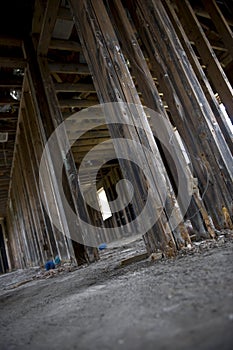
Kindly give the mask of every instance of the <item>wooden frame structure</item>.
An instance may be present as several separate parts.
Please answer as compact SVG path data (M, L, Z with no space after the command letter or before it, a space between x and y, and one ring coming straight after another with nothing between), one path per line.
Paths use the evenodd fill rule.
M149 216L158 215L158 219L144 235L144 239L148 253L161 250L165 256L174 256L176 251L192 243L184 221L190 217L193 228L203 236L215 238L216 230L233 229L233 164L232 160L233 142L232 126L229 122L233 117L233 50L232 22L227 1L149 0L78 0L32 0L25 2L24 6L17 5L26 29L14 35L16 28L12 22L2 24L0 30L0 133L7 133L7 141L0 143L0 213L3 236L8 264L7 269L20 268L43 264L49 259L59 255L62 260L73 260L80 264L98 260L98 250L85 244L70 234L75 226L81 237L92 233L91 225L104 228L100 238L106 241L104 227L120 227L134 220L142 210L149 186L156 200L149 210ZM135 105L134 113L128 109L124 116L128 123L123 122L120 114L115 124L105 123L83 134L73 145L70 151L63 155L69 137L76 139L80 129L71 119L72 129L62 140L58 138L54 146L59 154L65 156L62 182L65 195L72 211L90 225L90 232L86 231L80 221L72 222L58 190L59 185L55 173L55 161L51 156L47 162L48 180L46 185L42 183L44 200L39 185L41 157L50 137L59 125L74 113L96 105L117 102ZM97 188L104 187L109 200L116 200L116 183L123 178L129 178L134 188L134 197L129 205L104 222L99 211L94 209L84 201L81 195L79 182L83 181L87 186L98 165L96 161L104 153L110 152L112 161L106 161L97 174ZM163 117L167 124L181 135L193 167L194 187L191 194L189 207L184 211L184 203L177 197L179 174L188 166L182 152L169 151L166 145L171 141L168 129L163 131L165 144L160 142L158 132L159 120L147 116L142 106L146 106ZM93 153L89 169L78 174L79 167L87 153L94 147L117 138L132 140L142 146L142 153L135 154L150 172L152 181L149 185L146 179L132 163L116 157L117 152L105 143ZM63 233L53 224L52 217L55 211ZM168 221L175 204L176 210L172 224ZM95 192L89 192L89 202L94 202ZM228 120L220 106L220 101L225 105ZM167 196L164 204L161 199L165 188ZM149 133L138 132L138 125L143 130L150 129ZM176 139L173 150L181 147ZM120 149L128 158L128 149ZM149 158L146 149L156 156ZM83 118L83 126L90 121ZM110 107L109 113L114 113L114 107Z

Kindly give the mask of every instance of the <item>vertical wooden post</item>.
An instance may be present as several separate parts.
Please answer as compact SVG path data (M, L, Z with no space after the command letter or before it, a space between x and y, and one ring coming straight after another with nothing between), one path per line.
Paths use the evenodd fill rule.
M42 127L45 138L45 143L59 124L63 122L63 118L60 110L58 101L51 77L50 77L47 59L37 56L32 40L28 37L24 43L24 47L25 55L28 59L29 71L29 82L31 91L34 91L35 96L40 96L40 100L39 103L35 101L41 120L39 124L41 129ZM78 197L79 195L78 183L76 175L76 169L71 150L66 156L65 168L66 174L64 181L66 192L69 196L69 203L76 213L80 211L87 217L87 213L84 206L79 205ZM79 262L94 261L98 255L96 248L90 249L77 242L80 258ZM57 140L57 151L62 153L64 149L63 140ZM77 219L75 224L79 232L82 232L82 228ZM61 211L63 210L62 204L58 199L57 203ZM52 178L53 183L56 184L56 179ZM59 195L58 191L55 191L55 195ZM64 141L68 143L68 139ZM71 224L68 221L67 224Z
M174 134L169 131L173 129L160 97L158 91L148 67L147 63L136 38L135 34L122 5L119 1L113 0L109 5L112 12L113 20L115 21L122 45L122 48L130 62L132 70L142 94L144 103L149 108L159 113L160 118L156 119L152 115L149 122L155 137L157 136L156 141L163 156L163 160L168 171L169 171L171 180L176 188L173 190L177 190L178 185L177 172L183 175L183 193L187 194L189 190L187 184L189 184L185 170L187 166L179 144ZM189 237L187 232L181 222L179 228L184 241L189 242ZM182 209L182 204L185 206L181 195L179 204ZM159 142L160 133L163 133L163 142ZM177 244L179 247L179 237L176 238ZM173 147L169 147L172 143Z
M52 245L53 256L59 254L61 259L65 260L70 259L71 255L74 259L74 254L71 246L67 247L66 237L62 234L59 231L54 225L50 224L51 226L47 227L48 223L46 222L46 218L43 211L43 205L40 197L39 186L39 170L40 160L43 150L44 139L45 135L43 135L43 128L44 127L40 128L37 118L36 113L36 108L33 108L31 99L29 93L25 91L24 96L25 104L27 108L26 112L22 111L23 113L23 123L28 132L31 137L30 147L28 143L28 150L34 150L34 157L31 157L31 161L33 161L32 168L32 172L34 172L37 199L39 202L42 216L44 223L44 228L47 232L48 241ZM46 209L50 216L50 211L49 198L45 198ZM54 199L55 194L53 190L48 191ZM60 207L60 211L57 215L62 215L62 207ZM63 222L63 226L65 223L68 231L68 227L64 218ZM51 179L51 190L53 187L53 183Z
M29 195L27 187L27 184L29 180L27 176L23 176L24 174L22 164L22 154L19 150L18 153L18 157L19 161L18 162L20 178L19 185L21 188L21 194L20 198L21 198L23 217L24 215L25 230L27 234L29 246L30 258L30 266L36 266L42 262L38 245L38 237L36 233L35 223L33 219L32 214L30 203Z
M211 108L215 116L221 130L229 148L233 155L233 138L232 133L228 124L219 106L219 104L216 98L208 80L195 53L181 24L170 1L171 0L165 0L165 7L167 12L179 38L189 60L195 73L204 92Z
M185 0L181 2L178 0L173 0L176 4L179 10L178 15L181 22L190 40L194 41L195 45L202 60L206 67L208 74L208 78L213 84L216 90L225 106L229 116L233 123L233 90L218 60L210 44L205 35L203 30L194 13L190 4Z
M30 216L28 211L26 194L25 185L25 179L22 175L22 170L21 172L22 167L21 162L18 145L16 151L17 156L15 160L15 169L17 169L17 175L15 181L17 187L17 191L15 195L17 199L16 206L17 204L17 210L20 216L21 230L20 234L25 242L27 260L26 261L26 266L28 267L33 266L33 262L37 260L34 242L34 238L32 232L30 220Z
M25 88L23 99L24 99L25 109L26 110L22 109L22 115L23 125L25 129L25 134L29 135L28 136L27 141L27 150L30 151L30 160L33 177L36 180L34 181L35 187L34 194L36 197L37 210L40 214L40 219L42 239L43 248L45 255L45 259L47 260L59 253L61 259L69 259L69 255L67 256L64 249L62 250L58 249L58 245L64 246L63 238L55 227L48 221L50 221L49 217L50 213L49 199L45 201L45 209L44 208L42 203L41 196L39 189L39 165L43 150L43 142L42 129L40 129L37 117L36 110L33 106L33 93L31 96ZM43 212L46 208L48 215ZM61 239L60 243L57 242Z
M11 195L8 201L7 216L6 214L7 222L7 226L9 239L9 243L11 248L12 254L12 261L11 259L12 264L12 268L21 268L23 267L21 257L20 255L21 251L21 247L20 242L18 236L19 232L16 227L16 219L13 213L12 199Z
M35 188L35 184L36 180L34 176L33 169L31 166L32 153L32 147L30 150L28 147L28 140L29 134L25 134L25 121L22 119L20 139L19 141L20 150L19 154L21 161L21 165L22 165L21 169L23 177L25 180L25 184L27 195L26 206L29 202L31 206L27 208L30 211L31 217L32 233L35 237L35 241L39 256L40 260L40 264L45 263L48 258L45 254L43 243L43 233L40 220L38 216L39 212L40 212L38 207L36 204L36 197L37 193ZM21 112L23 117L25 114L23 109ZM53 252L54 257L56 254L56 252ZM26 159L25 155L29 155Z
M12 269L12 258L10 250L9 242L6 229L5 221L4 219L0 219L0 223L2 230L3 237L5 248L7 260L8 268L9 273Z
M105 8L102 1L97 2L93 1L82 1L78 4L72 0L70 2L79 36L88 65L94 77L94 82L99 99L101 103L112 102L119 102L124 101L135 105L135 115L124 113L126 121L128 117L136 126L138 121L142 129L146 130L150 129L148 122L142 108L136 107L141 105L138 95L124 59L119 44ZM112 138L125 138L129 137L141 144L146 145L156 156L154 162L150 162L146 155L143 160L150 170L154 178L153 191L158 194L157 199L159 204L161 192L159 186L166 186L168 197L168 202L172 200L172 193L170 183L163 165L154 139L152 133L150 136L137 133L135 128L129 128L125 125L121 129L115 126L108 125ZM170 229L167 226L167 234L165 229L166 223L166 215L169 215L169 204L166 202L164 211L154 227L156 234L156 239L164 244L163 250L169 249L174 252L176 250ZM138 190L138 197L134 206L138 215L138 208L143 206L143 200L140 195L139 188L140 182L145 189L146 184L139 178L130 165L125 166L124 162L119 161L124 177L130 174L130 179L134 188ZM122 124L122 117L119 115L119 124ZM154 208L151 209L156 212L158 209ZM153 175L158 175L157 180ZM127 157L127 149L125 153Z
M27 172L30 180L27 183L27 187L28 193L30 197L30 205L32 212L33 221L35 225L36 235L38 238L39 242L38 242L41 255L42 262L46 262L49 258L48 251L44 242L44 236L48 237L45 241L49 240L48 230L46 226L46 222L43 214L43 210L37 183L39 178L36 175L36 170L38 169L34 160L36 156L35 154L34 143L37 143L37 140L32 138L29 127L27 121L27 113L25 109L21 109L22 117L22 123L24 139L25 141L22 142L22 146L24 154L28 154L28 159L23 169L23 170L27 169ZM24 93L24 102L26 105L25 97ZM30 121L32 125L32 118L31 116ZM22 162L26 161L25 157Z
M17 188L17 173L15 173L14 176L14 185L12 186L11 197L12 205L13 219L16 225L17 239L18 239L17 246L17 251L19 251L19 258L20 264L22 268L26 268L30 263L30 257L27 238L26 236L25 229L22 212L21 203L19 194L20 192L20 188Z
M172 95L171 99L180 106L172 116L173 120L186 144L190 155L194 155L202 160L202 163L193 161L195 173L199 181L200 188L205 195L204 201L209 213L212 217L217 228L223 227L223 221L222 206L227 207L229 213L232 213L232 195L233 191L232 186L233 171L232 166L232 157L224 139L219 129L214 116L205 97L189 62L161 2L147 0L143 2L137 0L133 9L133 15L137 23L139 31L150 55L152 62L156 62L157 67L159 66L162 73L158 78L170 84L171 92L167 90L168 95L175 92L178 97L178 101L176 95ZM209 184L206 190L206 169L208 173ZM179 114L175 113L179 110Z

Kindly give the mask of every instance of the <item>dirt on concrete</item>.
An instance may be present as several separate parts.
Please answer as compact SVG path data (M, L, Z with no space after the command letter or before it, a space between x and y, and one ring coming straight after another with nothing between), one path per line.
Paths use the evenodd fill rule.
M148 259L121 267L120 261L133 255L142 253L146 250L142 241L126 243L118 247L109 247L101 253L101 260L94 264L79 268L72 266L51 274L46 273L38 268L21 270L0 276L0 350L22 349L29 350L67 350L77 349L84 350L96 349L101 350L151 350L182 349L215 350L233 350L233 238L223 238L218 241L196 243L192 249L178 255L175 259L152 261Z

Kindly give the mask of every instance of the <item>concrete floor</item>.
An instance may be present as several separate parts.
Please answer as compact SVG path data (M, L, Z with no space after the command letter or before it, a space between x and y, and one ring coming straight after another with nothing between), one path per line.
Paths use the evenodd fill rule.
M0 350L21 349L27 350L57 349L69 350L112 349L133 350L168 349L229 350L233 349L233 242L229 241L221 245L174 259L155 262L144 261L121 268L117 268L120 259L133 251L133 244L105 251L102 258L98 263L48 279L39 279L13 289L12 284L36 274L36 268L0 276L1 289L0 294ZM141 245L138 252L142 250Z

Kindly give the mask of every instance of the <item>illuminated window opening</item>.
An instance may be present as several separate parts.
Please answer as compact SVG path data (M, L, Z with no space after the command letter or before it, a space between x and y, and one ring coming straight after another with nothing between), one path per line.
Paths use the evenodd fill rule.
M105 190L104 189L102 186L97 192L97 196L100 208L101 213L104 221L112 216L111 210L109 205Z

